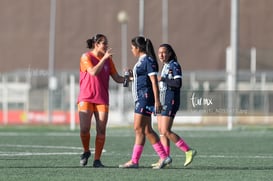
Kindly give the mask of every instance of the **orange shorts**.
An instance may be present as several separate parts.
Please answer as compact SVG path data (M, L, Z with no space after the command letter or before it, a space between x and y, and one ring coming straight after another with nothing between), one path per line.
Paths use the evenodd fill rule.
M78 111L89 111L87 110L94 112L109 112L109 106L107 105L102 104L98 104L86 102L81 101L83 102L79 102L78 105Z

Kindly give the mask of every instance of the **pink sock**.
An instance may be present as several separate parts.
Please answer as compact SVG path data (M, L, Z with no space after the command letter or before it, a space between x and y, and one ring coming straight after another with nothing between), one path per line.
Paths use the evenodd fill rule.
M163 147L165 151L168 156L170 155L170 146L164 146L163 144Z
M142 145L134 145L132 157L132 161L134 164L138 164L139 161L142 153L143 151L144 146Z
M185 152L186 152L190 149L186 142L181 138L178 140L178 143L177 141L175 145L181 150Z
M154 149L158 155L161 159L164 159L169 156L167 155L161 142L160 141L152 145Z

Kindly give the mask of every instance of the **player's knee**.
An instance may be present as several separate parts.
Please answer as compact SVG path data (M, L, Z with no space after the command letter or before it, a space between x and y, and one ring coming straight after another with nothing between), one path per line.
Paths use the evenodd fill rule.
M135 127L134 130L135 134L138 135L144 135L143 129L139 127Z
M160 137L167 137L167 139L170 135L172 133L168 130L161 130L160 135Z

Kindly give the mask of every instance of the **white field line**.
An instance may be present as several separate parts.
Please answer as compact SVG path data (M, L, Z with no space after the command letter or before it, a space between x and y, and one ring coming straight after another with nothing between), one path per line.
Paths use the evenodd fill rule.
M0 157L3 156L11 156L9 157L16 156L39 156L60 155L79 155L82 149L81 147L58 146L54 146L36 145L20 145L4 144L0 144L0 148L28 148L57 149L62 149L73 150L76 152L36 152L12 152L0 151ZM231 155L202 155L198 154L197 157L204 158L213 158L234 159L273 159L273 155L249 155L245 156L239 155L241 156ZM103 153L106 153L107 155L114 156L124 156L124 154L112 152L107 152L107 154L105 149L103 149ZM150 157L156 156L158 155L152 154L144 154L141 156ZM172 157L184 157L183 153L182 155L172 155ZM94 155L94 148L90 148L90 150Z
M75 152L46 152L48 153L40 152L42 153L38 152L0 152L0 157L4 156L5 157L24 156L43 156L66 155L78 155L81 153ZM273 159L273 156L264 156L260 155L252 156L237 156L219 155L199 155L196 157L203 158L213 158L232 159L269 159ZM109 155L114 156L124 156L124 154L119 154L107 153L108 157ZM146 157L153 157L158 155L150 155L146 154L141 156ZM181 156L173 156L173 158L176 157L183 157ZM104 152L106 152L105 149Z
M43 156L58 155L79 155L79 153L67 152L60 152L44 153L40 153L26 152L22 152L6 153L1 153L0 151L0 157L3 156L9 157L18 156Z
M59 146L53 146L35 145L20 145L4 144L0 144L0 148L28 148L51 149L60 149L75 150L78 152L6 152L0 151L0 157L3 156L40 156L57 155L76 155L81 154L81 152L82 148L80 147ZM95 150L94 148L90 148L91 153L94 154ZM106 151L107 150L103 149L102 152L105 153ZM79 150L81 151L78 151Z
M79 133L68 133L70 132L64 133L56 133L58 132L54 133L31 133L23 132L19 133L15 132L2 132L1 131L0 136L79 136Z
M81 147L77 147L61 146L54 146L38 145L21 145L5 144L0 144L0 146L1 148L6 147L21 148L39 148L54 149L67 149L78 150L82 150L82 148Z
M210 133L208 131L204 130L198 130L200 131L193 130L192 132L188 132L186 133L187 137L198 138L202 138L205 136L209 138L221 137L226 138L238 138L236 137L243 138L253 136L258 137L256 136L263 137L267 132L265 131L244 131L239 133L227 131L220 131L226 133L223 135L219 135L218 132L214 132ZM13 137L20 136L27 136L25 137L31 136L29 137L36 136L46 136L50 137L65 136L69 137L70 136L74 137L79 137L79 133L71 133L67 132L61 133L56 132L48 133L35 133L19 132L21 133L15 132L0 132L0 137L6 137L15 136ZM117 137L123 137L134 136L134 133L132 129L128 129L127 131L122 131L108 132L106 136ZM176 132L181 131L183 131L183 129L178 129L174 128L173 130ZM91 136L94 136L94 131L93 131ZM266 135L272 137L273 137L272 133L271 135Z

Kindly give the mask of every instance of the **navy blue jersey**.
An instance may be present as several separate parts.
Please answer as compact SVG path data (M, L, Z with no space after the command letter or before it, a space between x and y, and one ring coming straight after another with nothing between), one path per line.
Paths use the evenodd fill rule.
M160 96L160 101L164 108L162 112L161 111L161 115L166 116L174 117L179 108L180 104L180 88L173 88L168 86L166 82L167 81L161 81L159 82ZM182 72L180 64L176 61L173 61L173 60L169 62L164 64L161 74L161 78L162 76L165 80L168 79L182 79Z
M135 65L133 69L133 73L134 81L132 85L132 91L134 99L134 101L138 101L140 99L147 99L147 95L151 100L148 101L150 102L154 102L154 96L152 88L152 84L150 80L149 76L158 74L158 65L156 61L150 57L149 58L146 54L144 55L139 57L138 61Z
M164 65L161 72L161 77L163 77L165 79L178 79L178 78L182 79L182 72L180 64L176 61L172 60L169 62L164 64ZM168 86L167 86L166 82L161 81L159 87L159 89L163 91L164 90L166 90Z

